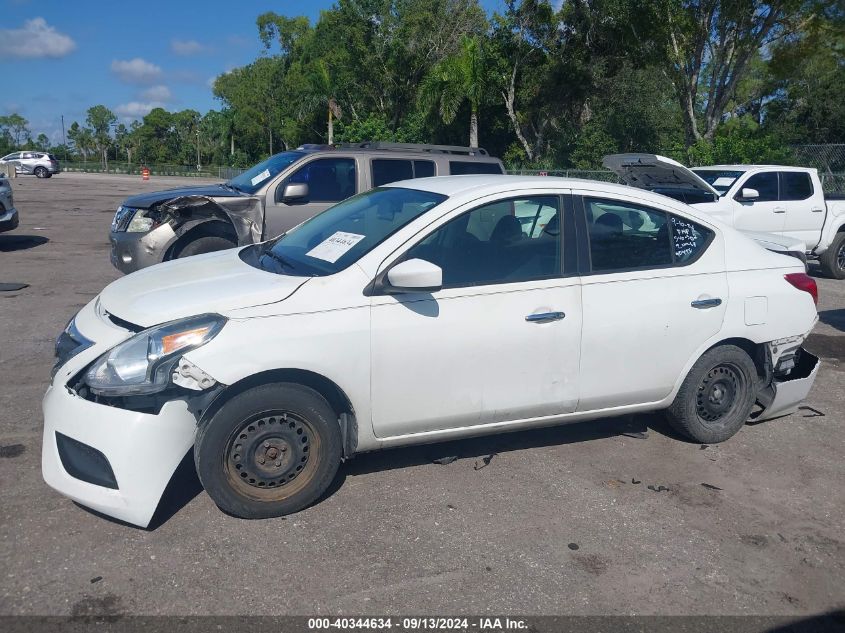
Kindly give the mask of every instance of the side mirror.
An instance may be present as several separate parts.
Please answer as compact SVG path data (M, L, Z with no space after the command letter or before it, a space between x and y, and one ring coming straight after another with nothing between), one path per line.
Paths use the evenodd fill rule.
M302 201L305 200L309 197L309 186L305 183L290 183L285 186L282 196L282 202Z
M419 292L433 292L442 289L442 269L433 263L420 259L412 259L399 263L387 272L387 283L385 289L386 293Z
M752 201L758 199L760 195L758 190L750 188L743 188L741 191L740 199L744 201Z

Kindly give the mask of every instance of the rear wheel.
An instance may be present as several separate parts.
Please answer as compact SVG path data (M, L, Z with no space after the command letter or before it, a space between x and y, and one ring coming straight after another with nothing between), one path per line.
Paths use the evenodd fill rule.
M743 349L732 345L724 345L709 350L691 368L667 414L670 424L679 432L697 442L710 444L725 441L739 431L747 421L756 400L757 371L753 361Z
M323 397L309 387L288 383L277 383L255 387L236 396L226 403L198 429L194 452L198 475L207 493L222 510L239 517L252 519L282 516L303 509L321 496L335 477L341 458L341 436L336 414Z
M819 262L825 275L837 279L845 279L845 232L841 232L837 233L827 250L819 257Z
M193 240L184 246L179 253L178 257L180 258L234 248L238 245L227 238L216 236L204 236Z
M34 171L34 175L39 178L48 178L50 174L49 175L49 171L45 168L40 166L36 167Z

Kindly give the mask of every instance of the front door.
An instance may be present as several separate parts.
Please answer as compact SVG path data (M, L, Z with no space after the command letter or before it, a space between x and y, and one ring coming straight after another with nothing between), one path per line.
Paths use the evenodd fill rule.
M754 174L741 182L734 196L734 227L739 230L774 233L779 234L784 230L786 215L786 205L779 200L777 172L772 171ZM755 189L759 193L759 197L753 200L740 199L743 188Z
M268 191L265 204L265 220L263 238L266 240L281 234L320 212L358 192L358 178L355 159L350 157L332 157L330 158L318 158L307 162ZM292 183L303 183L309 186L309 195L305 198L293 200L285 200L283 195L286 186Z
M507 199L480 206L450 219L414 243L400 260L418 258L437 264L443 271L443 289L429 294L398 294L373 297L371 311L372 421L375 434L380 438L557 415L574 411L577 405L581 326L581 296L578 276L564 276L564 264L561 198L553 194Z
M714 231L674 213L609 196L593 197L584 191L583 205L590 259L588 272L582 276L582 299L584 307L579 411L590 411L659 401L668 396L689 360L706 341L720 331L728 301L728 289L722 242L715 239Z

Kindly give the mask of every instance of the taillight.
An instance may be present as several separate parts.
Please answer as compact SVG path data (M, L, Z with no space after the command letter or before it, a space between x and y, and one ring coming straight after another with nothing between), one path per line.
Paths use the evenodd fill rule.
M785 275L785 279L794 287L798 289L809 293L813 299L815 305L818 305L818 290L817 285L814 279L805 273L791 273Z

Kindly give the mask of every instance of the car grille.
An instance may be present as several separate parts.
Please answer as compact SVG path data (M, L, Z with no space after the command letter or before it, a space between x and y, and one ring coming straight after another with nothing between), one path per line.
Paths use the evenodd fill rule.
M134 209L127 207L120 206L117 211L112 222L111 229L112 232L122 232L126 231L134 215L135 211Z

